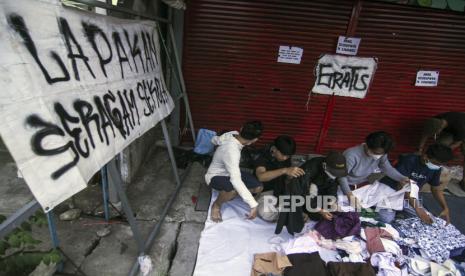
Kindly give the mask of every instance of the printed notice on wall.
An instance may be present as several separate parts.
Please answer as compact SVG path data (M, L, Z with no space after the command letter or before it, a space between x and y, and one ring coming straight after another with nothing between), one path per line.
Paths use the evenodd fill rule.
M45 211L49 211L55 206L86 187L88 180L103 166L132 142L170 114L174 105L163 79L159 42L155 21L123 20L63 7L58 0L39 1L35 0L2 0L0 4L0 13L3 19L0 23L0 54L0 87L2 87L0 101L0 135L12 155L28 186Z
M279 49L279 53L278 57L277 62L283 63L300 64L303 53L303 49L298 47L284 46L280 46Z
M416 79L415 86L430 87L434 87L438 85L439 73L439 71L418 71L416 77Z
M374 77L377 66L377 60L372 57L356 57L326 54L326 55L321 56L315 69L315 73L316 77L314 86L311 90L315 93L351 97L360 98L364 98Z
M357 55L358 50L361 39L359 38L351 37L339 36L338 43L336 51L337 54L352 55Z

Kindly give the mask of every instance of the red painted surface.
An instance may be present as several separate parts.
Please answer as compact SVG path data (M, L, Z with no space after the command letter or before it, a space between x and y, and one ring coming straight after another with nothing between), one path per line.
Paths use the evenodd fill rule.
M320 54L334 53L337 37L346 33L354 1L350 0L278 1L229 1L197 0L191 2L187 12L185 32L183 66L195 126L217 130L238 129L245 120L258 119L263 121L266 129L262 142L268 142L281 133L291 135L297 139L299 153L312 153L317 144L329 96L313 94L307 112L306 105L308 93L314 84L313 69ZM362 1L362 7L355 35L362 38L358 56L375 56L379 59L378 69L366 98L362 99L337 97L333 114L322 149L323 154L332 149L343 150L361 142L369 132L382 129L392 133L398 145L394 153L413 151L419 139L422 121L429 116L446 111L465 111L465 19L463 15L450 12L371 1ZM301 65L276 63L279 45L304 47L303 59ZM439 86L434 88L421 88L413 86L416 73L420 69L440 70Z

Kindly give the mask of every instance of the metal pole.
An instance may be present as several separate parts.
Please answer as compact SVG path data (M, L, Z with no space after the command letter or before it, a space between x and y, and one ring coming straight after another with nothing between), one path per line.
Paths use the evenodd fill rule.
M160 219L158 223L154 227L148 237L145 243L145 250L148 251L151 247L163 223L164 219L172 205L178 194L182 186L182 183L180 179L175 158L171 144L168 130L166 124L165 120L162 120L161 123L163 132L171 163L175 179L177 184L176 189L174 193L169 200L167 204L164 208ZM133 266L129 274L130 276L134 276L138 271L139 267L139 263L136 261ZM190 166L184 175L183 180L188 173Z
M125 8L111 5L104 3L106 2L101 2L93 0L72 0L72 2L74 2L90 6L102 8L109 10L114 11L120 12L132 15L139 16L143 18L150 19L158 22L169 23L167 19L156 16L154 16L144 13L137 12L130 9Z
M161 122L163 133L164 137L171 163L174 175L177 185L178 186L182 185L181 184L178 171L176 162L173 150L170 139L168 130L166 124L165 120L164 118Z
M34 199L19 209L11 215L1 224L0 225L0 240L7 236L13 230L21 225L21 223L25 221L37 211L40 207L39 203Z
M51 211L45 214L47 218L49 231L51 238L53 248L55 249L59 248L59 241L56 229L56 226L55 221L53 215L53 211ZM58 265L57 269L60 273L63 269L63 262L61 261Z
M188 117L189 123L191 130L192 138L195 144L196 135L195 137L195 130L194 126L191 112L190 107L186 90L186 87L183 75L179 56L178 55L176 48L176 43L174 35L174 32L172 24L167 24L168 26L168 30L171 43L172 46L176 64L176 66L180 80L181 87L182 91L182 94L186 110Z
M144 255L144 242L141 234L138 227L133 213L125 192L122 187L122 180L118 170L114 161L107 164L108 173L112 175L114 180L113 185L117 192L122 204L123 209L125 213L137 244L138 248L139 255Z
M104 210L105 219L108 223L110 214L109 213L108 194L108 184L107 169L106 165L101 169L102 185L103 196Z

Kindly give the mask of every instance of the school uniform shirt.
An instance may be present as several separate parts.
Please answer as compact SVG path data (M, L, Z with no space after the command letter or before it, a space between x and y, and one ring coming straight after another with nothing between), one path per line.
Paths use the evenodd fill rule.
M414 154L409 154L400 157L398 162L395 167L402 174L417 182L417 184L420 190L424 184L429 183L431 186L436 187L440 185L440 179L441 169L437 170L433 170L428 168L421 160L421 156ZM388 177L384 177L381 182L386 184L397 191L398 182Z
M440 114L439 114L434 117L437 118L443 119L448 122L448 126L442 131L452 134L454 138L454 141L461 141L465 140L465 113L461 112L448 112Z
M236 191L247 204L252 208L257 207L258 204L242 180L239 166L241 153L243 146L234 136L240 134L236 131L232 131L219 136L212 137L212 143L219 146L218 147L215 152L211 163L205 176L205 180L208 186L210 184L211 180L214 176L229 176L231 183Z
M342 154L346 157L346 163L348 174L346 177L337 178L341 186L341 190L346 194L351 191L349 185L357 185L368 181L368 176L376 172L383 172L396 181L400 181L406 177L391 166L386 153L381 158L377 160L372 157L367 155L364 148L364 143L348 149Z

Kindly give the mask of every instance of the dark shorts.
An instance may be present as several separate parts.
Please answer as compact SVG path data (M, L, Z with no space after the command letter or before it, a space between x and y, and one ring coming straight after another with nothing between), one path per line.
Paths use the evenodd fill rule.
M230 176L216 176L212 178L210 183L210 187L217 190L222 191L230 192L230 191L234 190L234 188L230 180ZM248 189L252 189L263 186L262 183L257 180L257 178L251 174L243 171L241 171L241 178L244 183Z

